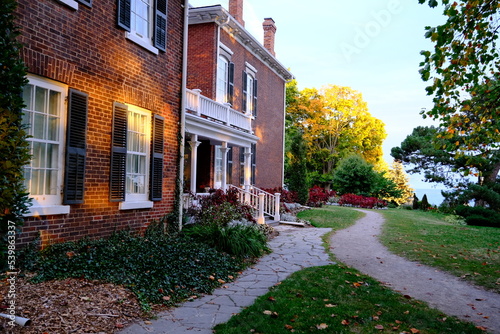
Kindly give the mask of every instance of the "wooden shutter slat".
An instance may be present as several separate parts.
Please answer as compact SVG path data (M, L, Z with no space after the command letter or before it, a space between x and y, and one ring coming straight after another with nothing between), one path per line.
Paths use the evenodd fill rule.
M118 0L117 7L117 20L118 26L130 32L131 24L131 0Z
M164 132L164 118L158 115L154 115L152 119L153 124L152 125L151 161L150 182L150 200L155 201L159 201L162 199L163 189L163 160Z
M153 41L155 47L162 51L166 51L167 22L167 0L155 0L155 11L154 34Z
M253 96L253 108L252 112L253 116L257 117L257 87L258 89L257 83L257 79L254 79Z
M243 85L243 93L242 95L243 99L243 103L242 110L245 114L247 112L246 107L247 109L247 74L244 70L242 75Z
M65 174L64 178L63 199L63 204L78 204L83 203L84 197L84 185L86 158L87 116L88 112L88 95L70 88L68 103L68 115L66 145Z
M117 201L125 201L126 162L127 152L127 126L128 106L115 102L113 108L113 117L112 140L110 179L110 201L116 202Z
M227 86L228 92L227 91L228 96L228 103L233 104L234 94L234 69L235 67L233 62L230 62L228 66L228 88Z

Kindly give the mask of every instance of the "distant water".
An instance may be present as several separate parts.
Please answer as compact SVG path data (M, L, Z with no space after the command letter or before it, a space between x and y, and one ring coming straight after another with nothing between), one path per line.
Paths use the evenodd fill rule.
M425 194L426 195L427 195L428 202L432 205L436 205L438 206L443 202L444 198L441 194L442 189L428 188L430 189L415 189L415 192L420 202Z

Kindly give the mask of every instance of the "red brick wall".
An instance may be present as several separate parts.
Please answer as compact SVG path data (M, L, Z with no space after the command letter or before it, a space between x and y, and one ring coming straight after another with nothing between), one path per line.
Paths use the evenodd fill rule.
M242 73L245 69L245 62L247 62L257 70L256 78L258 81L257 104L257 116L254 122L254 133L261 139L257 142L256 157L256 173L255 186L263 188L272 188L282 186L283 178L283 154L284 137L285 81L264 63L245 48L235 39L224 31L221 35L221 41L234 52L231 60L235 65L234 90L234 99L233 107L237 110L242 110ZM237 172L232 175L239 175L239 166ZM239 157L235 155L232 157Z
M188 66L187 89L202 89L201 94L214 100L216 96L217 50L217 33L218 29L216 24L212 23L190 25L188 34L189 38L188 47Z
M76 11L53 0L19 0L17 12L22 34L19 40L24 44L23 57L30 73L58 81L89 94L86 178L84 204L71 205L70 213L66 215L31 217L26 220L19 240L21 244L31 241L40 231L45 240L72 240L85 236L106 236L116 230L127 228L136 229L172 211L174 202L175 177L177 172L179 117L181 98L183 13L183 0L169 0L168 5L168 21L167 52L155 55L125 38L125 32L116 25L116 1L94 1L91 8L81 5ZM165 125L163 200L155 203L153 209L119 211L117 202L109 202L109 181L112 109L114 101L140 106L164 117Z

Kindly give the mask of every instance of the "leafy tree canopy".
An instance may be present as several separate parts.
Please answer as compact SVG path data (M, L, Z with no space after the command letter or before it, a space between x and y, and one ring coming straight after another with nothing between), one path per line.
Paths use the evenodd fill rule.
M396 197L401 197L401 192L393 180L385 176L385 172L377 172L372 164L369 163L358 154L354 154L341 160L333 174L333 188L340 194L353 194L379 198Z
M436 133L440 146L434 147L452 154L454 159L461 160L459 170L468 174L476 166L480 175L491 181L495 179L500 167L498 150L500 142L500 63L497 43L500 25L498 14L500 7L498 0L451 1L447 0L418 0L421 4L426 3L431 7L442 7L446 22L436 27L426 27L426 37L434 43L434 50L422 51L425 60L420 63L420 73L423 80L431 84L426 88L428 94L433 96L433 109L421 111L423 116L439 120L442 130ZM489 173L482 174L481 166L488 160L493 161L488 165Z
M307 157L308 175L316 182L329 185L333 171L341 159L353 153L360 154L368 161L375 164L382 161L382 143L386 136L384 125L381 121L371 116L361 94L348 87L329 85L320 89L308 88L301 91L294 89L287 90L287 129L294 127L302 129L303 137L305 141L307 150Z

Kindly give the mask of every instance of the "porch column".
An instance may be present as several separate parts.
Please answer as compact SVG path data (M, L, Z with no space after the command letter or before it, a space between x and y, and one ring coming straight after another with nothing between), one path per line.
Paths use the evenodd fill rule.
M251 155L252 157L251 147L245 147L244 150L244 186L246 191L250 191L251 181Z
M191 137L191 141L189 141L189 142L191 149L191 178L190 191L194 194L196 194L196 190L197 172L196 170L197 166L197 147L202 143L198 141L198 135L192 133Z
M227 152L231 149L227 147L227 142L222 142L222 144L220 148L219 147L222 157L222 164L221 187L224 192L227 191Z

